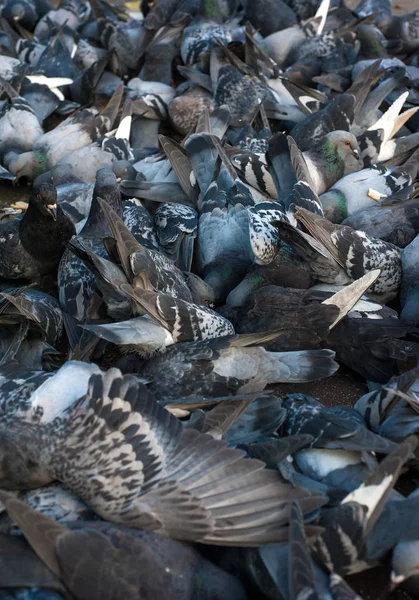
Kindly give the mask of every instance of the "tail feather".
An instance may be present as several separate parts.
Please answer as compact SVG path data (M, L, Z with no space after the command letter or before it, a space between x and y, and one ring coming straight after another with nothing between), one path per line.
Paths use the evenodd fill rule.
M297 180L294 171L291 159L287 138L283 133L276 133L271 139L269 143L269 148L266 156L268 163L269 171L274 181L277 192L278 200L284 200L291 194L293 187Z
M333 375L339 368L338 363L334 361L335 353L331 350L323 349L321 350L309 350L289 352L269 352L271 371L266 370L267 374L268 384L283 382L296 383L314 381Z
M214 172L218 157L218 152L214 142L214 137L210 134L193 134L185 143L185 150L192 166L194 175L199 186L202 196L206 193L212 181Z
M376 122L376 116L378 108L389 93L400 83L404 76L404 68L393 72L391 77L385 79L382 83L378 85L376 89L369 93L358 114L355 120L355 124L363 128L367 128Z
M193 205L197 203L199 191L193 177L193 172L191 163L186 154L185 150L177 143L165 136L161 135L159 137L160 143L169 161L183 191L190 200Z
M132 198L133 197L160 203L167 202L184 205L192 208L196 207L194 203L184 192L178 183L151 183L127 180L123 180L120 187L121 193Z
M381 60L378 60L374 62L360 73L346 93L355 95L355 101L354 110L355 116L357 116L367 97L371 90L371 88L376 80L377 75Z
M408 91L401 94L392 104L387 110L369 129L370 130L382 129L384 132L384 137L383 142L386 143L394 134L400 127L396 125L399 114L404 105L409 93Z
M222 140L230 124L231 120L231 116L230 111L227 105L221 105L212 112L210 116L210 125L212 134L216 136L221 140Z
M341 504L356 502L367 508L366 518L365 537L375 524L381 513L385 503L399 476L402 468L415 450L417 446L417 438L412 436L402 443L380 463L376 470L371 475L365 483L345 497Z
M115 91L105 108L102 111L98 117L96 117L95 121L100 133L103 134L111 130L115 122L119 109L122 99L124 91L124 85L122 82Z
M289 537L289 585L290 593L292 598L304 597L307 592L317 597L315 580L312 565L309 547L304 531L304 527L303 516L300 508L297 503L293 503L290 516Z

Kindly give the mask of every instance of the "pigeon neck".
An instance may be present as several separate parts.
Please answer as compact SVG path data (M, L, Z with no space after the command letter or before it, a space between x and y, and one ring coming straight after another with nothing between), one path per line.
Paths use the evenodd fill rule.
M32 175L34 179L39 176L48 171L48 166L47 157L45 153L34 151L33 154L33 162L34 166Z
M209 19L218 20L219 16L219 12L217 2L217 0L201 0L200 5L200 9L199 13L202 18Z
M83 231L85 233L93 228L96 232L109 233L109 228L106 217L99 204L98 199L102 195L94 193L88 218ZM110 195L106 194L104 198L111 208L117 213L120 218L122 218L122 205L119 191L114 191L116 192Z
M343 175L344 168L344 161L340 155L337 146L327 139L324 139L320 144L320 151L323 158L324 164L325 169L328 174L334 174L339 173L341 170Z
M346 199L344 194L338 190L330 190L321 198L322 206L324 211L324 215L333 223L339 224L349 216L348 212Z
M348 212L346 200L345 196L342 193L338 192L337 194L337 198L335 216L336 221L332 222L340 223L347 218L348 218Z
M39 218L41 214L37 207L29 200L29 203L27 209L23 214L21 223L24 225L25 221L29 221L33 223L35 221Z

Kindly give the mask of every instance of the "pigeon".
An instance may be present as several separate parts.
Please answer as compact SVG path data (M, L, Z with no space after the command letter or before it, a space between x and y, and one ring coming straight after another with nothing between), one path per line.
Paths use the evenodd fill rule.
M145 357L149 357L157 353L164 352L168 346L181 342L203 340L234 334L234 328L228 320L208 307L183 300L155 290L144 272L136 278L135 287L128 283L120 283L120 289L142 312L146 313L146 317L138 317L125 321L116 323L83 325L83 329L92 332L99 337L118 345L129 346L138 354Z
M340 599L347 598L353 600L360 600L360 598L338 574L322 568L312 556L310 546L319 536L321 532L321 527L304 524L298 505L294 502L290 519L289 538L287 544L276 544L262 547L257 551L260 563L257 570L253 569L251 573L259 589L265 594L269 591L267 581L271 581L276 593L289 600L296 599L303 594L308 598L329 597L333 594L333 598ZM263 577L265 573L269 577Z
M48 423L68 408L74 404L76 400L86 393L90 376L100 370L95 364L78 361L67 361L55 374L23 366L14 361L1 365L0 403L2 419L6 422L20 419L37 424L41 422Z
M369 291L370 297L385 303L394 298L398 291L402 279L401 258L400 249L390 243L368 236L365 232L353 230L346 226L334 225L320 215L316 215L303 208L298 208L294 215L297 221L303 225L313 238L290 227L287 223L278 223L277 226L282 237L304 258L309 261L319 280L328 283L345 284L352 279L356 279L372 269L381 268L381 273Z
M58 273L59 301L63 309L77 321L84 322L89 314L93 319L98 307L95 298L95 281L94 274L86 267L84 263L67 248L60 262ZM105 248L102 241L104 237L110 233L105 216L99 203L98 197L100 197L122 215L122 209L120 197L115 175L109 169L100 169L96 176L96 182L89 214L87 221L77 237L73 239L73 243L80 238L82 244L103 258L107 256Z
M279 250L279 239L270 223L273 219L282 217L284 210L275 203L264 203L254 206L253 198L247 189L236 176L234 169L224 153L216 137L209 134L195 134L188 139L185 148L202 195L199 209L197 259L198 274L214 289L217 303L222 303L226 296L240 281L254 262L261 264L269 263ZM217 164L217 156L221 157L220 173L217 181L212 181L212 169ZM211 169L207 169L210 160Z
M21 25L27 29L32 30L39 18L39 16L36 3L29 0L22 0L18 2L14 2L10 1L5 3L2 9L2 15L11 25L14 21L18 21Z
M105 201L99 197L98 201L108 222L109 226L114 237L115 249L128 282L133 283L133 287L141 287L141 283L137 281L144 273L154 289L167 293L188 302L192 302L192 295L188 287L182 272L163 254L155 250L150 250L139 243L131 232L122 220Z
M283 396L281 406L287 410L287 415L282 427L285 435L294 435L307 434L312 436L311 448L337 449L383 453L387 454L395 450L395 444L368 430L362 418L356 410L346 406L326 408L313 398L299 394L291 394Z
M0 78L0 84L7 95L9 99L4 105L0 118L0 151L3 156L11 151L20 152L30 151L35 143L43 134L42 126L30 103L23 97L18 94L15 90L4 78Z
M286 288L302 289L306 289L310 288L313 282L312 274L308 265L288 244L283 243L273 261L266 265L253 264L245 277L229 294L226 299L226 305L234 307L244 306L251 293L267 286L278 286Z
M392 39L401 40L403 53L410 53L416 51L419 47L418 37L419 19L419 11L416 10L410 13L407 13L401 16L394 16L384 25L384 33L387 39L392 40Z
M400 196L404 189L407 193L405 197L401 196L402 200L407 198L412 184L416 178L419 164L418 155L414 155L410 161L401 167L393 167L389 169L378 165L347 175L341 179L324 194L319 197L324 212L324 216L333 223L339 223L357 213L374 205L378 202L383 201L396 194Z
M174 345L164 353L145 362L138 360L129 362L129 368L134 370L143 379L150 382L149 386L158 401L165 401L181 397L196 396L211 397L262 391L269 383L308 381L329 376L335 372L337 365L333 360L333 352L327 351L269 352L259 346L275 336L275 332L267 333L227 336L193 342L186 342Z
M0 277L7 279L26 279L32 281L38 281L42 276L54 271L57 267L64 249L64 245L72 236L75 232L74 225L57 204L57 193L55 187L50 184L44 184L32 190L28 207L21 219L0 224L0 252L1 258Z
M416 447L416 440L412 437L400 445L380 463L377 468L361 486L346 496L338 506L324 510L318 524L326 528L315 542L314 547L316 556L330 569L342 575L350 573L356 573L376 564L376 560L369 560L367 546L368 534L374 535L374 528L379 526L378 520L384 508L384 504L397 480L403 466ZM351 553L347 553L342 550L348 547L351 543ZM371 494L372 489L376 490L375 495Z
M297 19L295 13L287 3L282 2L278 5L274 2L264 2L260 0L256 0L254 3L250 2L245 2L245 16L252 24L255 29L259 29L264 38L275 32L280 31L297 23Z
M154 222L160 246L168 257L174 259L175 264L183 271L191 271L194 245L197 234L198 218L196 211L192 208L185 206L167 203L162 203L157 208L154 217Z
M106 136L101 142L97 141L75 149L61 158L55 166L49 171L36 178L35 183L45 177L49 177L54 181L62 181L63 170L70 181L76 182L81 181L87 183L94 182L97 171L101 168L111 168L120 179L131 166L130 161L133 157L129 142L131 117L131 105L129 99L122 112L119 126L112 136Z
M352 157L358 162L360 154L358 142L353 134L345 131L333 131L320 139L311 150L302 154L292 139L287 144L283 134L276 134L271 138L267 156L271 174L274 180L279 198L284 199L291 193L293 185L297 182L292 166L292 161L297 161L309 172L311 187L316 194L322 194L345 174L347 160ZM362 166L358 164L353 170L359 170ZM290 143L290 150L286 147Z
M58 302L55 298L41 291L28 287L5 289L0 293L0 322L9 325L15 324L17 327L22 323L28 323L30 329L35 333L40 333L47 343L53 346L59 343L63 333L63 324L64 318Z
M9 515L16 522L40 561L48 567L48 573L56 578L53 582L41 577L42 572L37 564L36 576L28 587L42 581L45 588L61 589L64 594L69 590L74 598L86 597L86 580L89 579L89 598L94 599L109 599L122 594L128 599L138 598L138 594L156 594L163 599L179 597L192 599L197 592L203 598L220 599L231 593L239 600L247 597L242 584L234 577L204 558L190 545L163 537L157 534L110 523L88 520L77 523L60 524L11 495L1 491L1 498ZM14 537L7 537L3 549L4 554L16 552ZM138 569L138 557L142 558L141 563L144 568ZM86 560L80 561L80 554L84 551ZM117 566L117 576L112 570ZM109 561L109 568L102 568ZM29 564L25 555L25 565ZM26 584L23 576L21 584Z
M34 30L34 35L40 39L47 38L50 31L50 26L57 26L59 27L65 24L71 29L74 30L80 25L82 20L87 16L86 11L87 7L82 4L84 3L73 0L68 0L59 8L50 10L38 21Z
M38 511L44 515L59 523L66 523L78 521L93 520L97 520L93 511L89 510L86 505L75 496L69 492L60 484L53 484L34 490L30 490L25 492L21 492L18 496L20 500L33 509Z
M292 351L325 347L335 351L339 360L369 380L385 383L391 375L399 373L397 361L407 362L409 357L417 355L417 331L415 326L397 317L393 312L381 314L382 309L381 305L374 305L380 311L371 314L367 303L362 300L354 306L359 293L368 288L369 283L360 279L350 285L361 286L351 301L351 286L342 288L337 294L330 296L330 292L315 289L309 290L286 289L276 286L261 287L250 295L245 303L239 307L225 306L218 309L221 314L229 319L238 334L251 334L265 331L270 328L278 332L277 337L265 345L272 351ZM341 293L342 303L337 299ZM369 311L362 311L363 305ZM336 309L339 303L340 311Z
M417 303L419 298L419 291L417 275L417 264L416 255L419 242L419 236L416 236L403 250L401 254L402 275L400 291L401 317L418 325Z
M375 203L368 208L359 211L342 221L342 225L348 226L356 230L361 230L373 237L389 242L400 248L404 248L411 243L419 232L419 202L416 198L391 205L382 205L379 203Z
M115 245L113 252L116 264L109 261L91 251L81 240L74 240L70 243L69 247L86 265L96 277L96 284L107 307L108 315L116 319L123 317L128 318L133 314L143 314L142 309L135 308L140 302L135 303L133 308L122 290L122 284L129 286L130 282L136 289L143 285L140 281L147 279L150 288L172 295L176 298L190 303L195 300L200 303L204 301L205 296L211 297L211 291L206 284L193 274L184 274L163 254L140 244L132 234L138 229L137 238L148 240L147 231L148 220L144 226L143 212L147 212L141 207L141 213L140 223L131 223L131 232L116 213L106 202L98 197L98 202L108 222L114 237L108 240L108 244L112 241ZM128 225L134 216L131 210L129 214L123 213ZM131 208L137 208L134 204ZM131 298L132 293L127 296Z
M254 401L251 397L240 402L235 398L222 400L210 411L204 414L202 433L206 433L210 430L218 436L218 431L222 431L222 437L232 446L236 446L246 451L249 456L263 460L263 458L250 453L249 447L253 448L254 443L262 439L269 439L276 434L286 414L280 407L280 398L270 395L259 395ZM241 405L246 405L235 422L231 423ZM228 410L229 405L234 406L233 418Z
M417 356L418 347L417 328L408 321L391 316L382 318L375 316L370 317L355 314L353 318L342 319L330 332L324 344L336 351L337 359L342 362L368 380L379 383L386 383L390 377L399 373L399 365L408 366L410 357Z
M387 438L398 442L402 441L410 435L416 433L419 423L417 416L416 383L419 373L418 369L414 368L400 375L392 377L388 382L377 390L372 391L359 398L354 408L363 416L368 427L373 431Z
M222 545L258 545L282 540L286 531L283 526L289 516L290 502L297 499L304 514L324 504L325 498L284 483L276 472L267 470L262 462L244 458L244 452L226 448L225 443L190 429L184 430L179 420L157 404L152 395L134 377L122 376L118 370L112 369L106 373L95 375L90 379L89 391L84 399L85 409L75 406L74 413L51 423L41 436L42 426L33 427L30 423L16 422L17 430L25 430L25 443L19 446L21 454L10 453L11 438L22 435L9 426L2 434L2 462L1 485L3 489L36 487L56 479L77 494L104 519L119 523L129 522L131 527L151 529L170 538ZM217 514L217 498L228 491L232 492L229 502L229 519ZM130 490L120 483L113 473L124 472L129 465ZM211 500L201 501L207 477L211 484ZM179 519L179 511L187 515L190 510L197 511L196 520ZM254 502L262 502L265 508L261 515L255 518ZM28 452L40 462L28 464L24 454ZM251 526L243 530L243 521L247 513ZM234 486L232 491L226 473L233 475ZM90 420L90 436L86 437L86 420ZM114 411L121 415L121 401L126 412L117 419ZM243 502L249 505L247 511L243 512ZM201 468L197 479L197 460ZM103 432L99 439L97 434L98 427ZM94 472L97 476L92 490ZM129 452L128 464L125 449Z
M12 159L9 165L10 171L18 178L25 176L33 179L49 170L71 153L88 146L100 136L110 130L115 120L121 99L123 90L121 86L115 93L103 111L98 115L86 110L81 111L63 121L60 126L46 133L37 139L30 152L25 152Z

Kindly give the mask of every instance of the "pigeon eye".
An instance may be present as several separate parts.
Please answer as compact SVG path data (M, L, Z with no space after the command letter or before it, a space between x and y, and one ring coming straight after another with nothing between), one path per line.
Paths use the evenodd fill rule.
M348 141L346 141L345 144L346 146L350 146L350 142Z
M36 196L37 200L40 200L41 202L41 198L42 199L40 194L37 194Z

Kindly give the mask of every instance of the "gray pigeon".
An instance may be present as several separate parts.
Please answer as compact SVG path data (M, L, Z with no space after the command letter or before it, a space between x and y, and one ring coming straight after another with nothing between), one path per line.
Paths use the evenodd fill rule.
M416 235L412 242L404 248L401 254L402 278L401 277L400 298L401 309L400 317L417 325L419 322L419 315L418 311L419 295L418 260L417 260L419 248L419 235Z
M11 518L17 525L36 554L30 556L27 548L23 548L15 543L23 541L15 536L2 536L2 553L6 560L16 561L7 574L3 573L1 585L8 588L8 595L18 590L13 575L15 569L24 571L20 576L20 587L26 586L27 597L35 595L50 600L63 597L58 592L68 595L68 590L76 598L85 598L87 592L91 600L109 600L122 595L127 600L135 600L139 595L150 594L165 600L176 597L191 600L198 594L202 600L221 600L230 594L237 600L244 600L247 594L239 580L204 558L190 545L163 537L153 532L147 532L91 519L80 522L66 522L65 526L54 521L43 510L37 510L11 495L1 491L1 500ZM48 577L42 572L42 562L47 568ZM140 557L141 566L137 565Z
M355 213L354 215L345 219L342 224L350 227L354 229L363 231L373 237L378 238L393 244L400 248L404 248L410 244L419 232L419 199L412 199L392 205L383 205L376 203L368 208Z
M416 180L419 164L419 152L415 152L409 160L403 166L388 168L376 165L345 176L334 184L327 192L320 196L320 200L325 217L333 223L339 223L358 212L387 199L395 194L402 199L408 198L412 183ZM402 195L405 190L405 196Z
M224 337L180 344L176 344L165 353L146 362L138 360L130 362L130 367L141 377L150 382L150 388L159 401L191 396L221 396L233 394L261 391L270 383L308 381L329 376L335 372L337 365L333 360L334 353L328 350L287 352L268 352L260 345L276 336L275 332ZM246 365L245 371L241 365Z
M314 147L307 151L302 153L292 138L288 138L288 145L283 134L276 134L271 138L267 155L270 172L274 180L278 199L285 200L292 190L293 185L299 180L304 178L298 175L301 168L309 179L304 179L309 183L316 194L322 194L342 177L346 172L355 171L361 169L359 145L354 135L346 131L332 131L315 143Z

